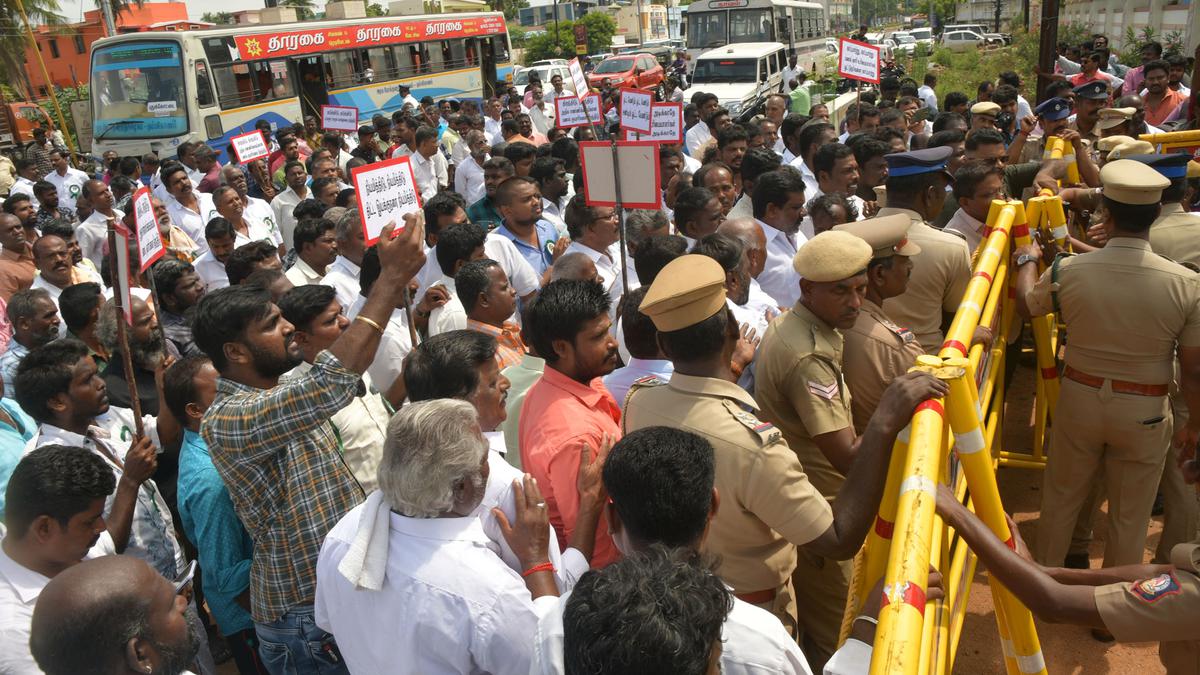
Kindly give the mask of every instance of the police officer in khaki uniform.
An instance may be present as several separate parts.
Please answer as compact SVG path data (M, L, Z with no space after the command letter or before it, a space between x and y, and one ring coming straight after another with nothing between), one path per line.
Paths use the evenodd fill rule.
M1096 123L1097 132L1101 139L1116 136L1123 136L1131 140L1130 129L1137 109L1130 107L1122 108L1105 108L1098 111L1098 119Z
M800 278L801 298L792 309L774 320L764 336L756 362L756 395L765 419L777 425L807 471L814 487L836 507L854 485L849 473L872 435L873 418L867 425L862 438L856 436L851 406L852 394L843 377L843 339L840 331L852 328L858 317L866 287L866 268L873 254L870 244L846 232L829 231L812 238L795 256L794 267ZM793 580L800 606L805 609L800 616L806 654L816 664L823 663L834 651L845 604L851 565L843 556L831 556L810 548L800 550Z
M948 147L885 155L890 170L887 182L887 205L876 214L880 217L898 214L908 215L911 225L906 236L923 250L920 265L915 265L906 291L902 296L888 300L884 309L897 324L913 330L924 351L934 353L942 346L943 326L947 326L962 299L971 276L970 253L963 239L932 227L927 221L941 212L947 193L945 188L953 183L953 177L944 169L953 151Z
M1108 241L1104 248L1081 255L1059 258L1039 279L1035 270L1041 251L1036 242L1015 252L1018 311L1027 318L1057 310L1070 336L1045 477L1037 546L1038 559L1047 565L1062 565L1076 520L1098 474L1103 473L1109 504L1105 567L1140 563L1155 489L1163 470L1172 428L1168 396L1177 345L1180 358L1182 383L1190 407L1200 402L1200 280L1194 272L1151 252L1149 228L1159 214L1163 190L1170 182L1141 162L1124 159L1109 162L1101 172ZM1175 434L1181 448L1192 446L1200 431L1190 422Z
M912 331L893 322L882 309L884 300L904 294L914 262L910 259L922 250L906 237L911 221L903 214L888 216L838 225L833 229L849 232L869 243L874 251L866 269L867 287L858 318L852 327L844 333L844 358L842 362L847 387L853 393L852 410L855 432L861 434L887 386L895 378L907 372L924 352Z
M663 353L674 363L674 373L669 383L646 377L630 389L622 421L625 432L658 425L681 428L703 436L714 445L717 489L721 502L704 547L721 558L720 574L742 600L772 611L794 632L796 628L796 603L790 583L798 549L837 559L849 559L857 552L877 511L894 437L905 426L918 402L945 393L944 383L918 373L899 377L885 394L865 434L852 448L859 459L847 467L847 483L832 508L807 478L805 469L778 429L755 416L760 406L746 391L736 385L729 364L739 336L737 322L725 303L725 275L720 265L706 256L686 255L669 263L651 286L639 309L654 321ZM822 233L802 247L812 265L800 267L806 277L853 276L867 264L871 254L868 244L845 233ZM806 624L817 608L804 606L799 619ZM832 620L840 626L841 609Z
M944 486L938 489L937 510L966 542L989 572L1007 588L1042 621L1105 628L1120 642L1160 641L1159 657L1168 675L1196 675L1200 670L1200 542L1177 545L1170 554L1171 565L1137 564L1114 569L1080 570L1044 567L1032 562L1018 531L1013 529L1015 552L1002 542L972 513L959 503L952 492ZM869 662L869 655L859 663Z

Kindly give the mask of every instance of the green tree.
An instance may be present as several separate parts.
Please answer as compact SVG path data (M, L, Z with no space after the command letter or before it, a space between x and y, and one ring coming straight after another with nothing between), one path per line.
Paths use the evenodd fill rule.
M206 12L202 15L201 20L207 22L219 25L225 25L234 23L234 18L232 13L228 12Z
M29 91L27 72L38 70L37 63L31 60L27 65L24 59L26 47L29 46L28 37L20 14L13 3L0 0L0 23L10 29L0 32L0 74L5 82L9 83L23 93L25 98L33 98L34 92ZM23 5L29 20L33 26L44 25L55 27L65 23L58 0L24 0Z
M602 11L593 11L584 15L579 21L587 27L589 53L607 52L612 44L612 39L616 32L616 23L612 16ZM571 42L571 48L567 53L573 53L574 49L573 33L570 38Z
M366 17L380 17L388 15L388 10L378 3L371 3L366 6Z
M314 18L315 14L314 4L314 0L280 0L279 5L296 9L298 20L308 20Z
M524 61L528 64L540 60L552 58L567 58L574 55L574 38L573 31L574 21L559 21L557 40L553 22L546 26L545 32L525 37Z
M508 26L510 41L513 47L518 48L524 47L526 42L526 29L518 25L513 24Z

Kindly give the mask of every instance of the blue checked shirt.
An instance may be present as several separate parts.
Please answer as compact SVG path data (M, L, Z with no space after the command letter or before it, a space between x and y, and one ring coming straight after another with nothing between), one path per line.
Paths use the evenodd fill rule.
M330 423L331 417L354 398L361 375L345 368L329 351L319 353L309 374L264 391L223 378L218 379L216 398L203 419L200 432L211 453L213 463L229 490L237 514L255 542L251 574L251 603L253 620L262 623L275 622L293 607L313 604L315 595L316 563L322 541L339 519L365 497L341 456Z
M252 616L234 599L249 588L253 541L237 516L232 500L213 463L207 446L198 433L185 429L179 463L177 503L182 526L188 538L196 545L202 574L205 598L224 636L253 628Z

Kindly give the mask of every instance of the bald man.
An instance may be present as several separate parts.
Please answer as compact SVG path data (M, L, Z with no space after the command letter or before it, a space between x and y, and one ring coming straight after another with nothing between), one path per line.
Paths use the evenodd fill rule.
M108 220L119 221L125 216L123 212L115 208L113 194L104 181L92 179L84 184L82 196L90 202L94 210L76 229L76 238L84 257L92 262L96 270L100 269L106 248L108 232Z
M767 241L763 230L753 218L734 218L724 221L718 228L718 232L732 236L741 242L745 250L745 255L749 261L751 279L748 299L744 306L748 311L760 316L765 316L767 324L780 313L780 309L775 302L762 288L756 279L764 270L767 258Z
M189 580L182 593L142 560L123 555L103 557L83 562L61 572L44 587L33 613L29 649L45 675L72 675L79 673L179 675L189 668L202 645L188 612Z
M592 259L582 252L574 252L562 255L553 265L551 272L551 280L569 279L599 282L600 280L598 271Z

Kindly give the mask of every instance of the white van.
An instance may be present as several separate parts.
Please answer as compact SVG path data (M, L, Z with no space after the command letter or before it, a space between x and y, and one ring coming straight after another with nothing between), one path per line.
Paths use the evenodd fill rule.
M692 74L692 83L689 94L694 90L717 95L720 105L728 109L732 118L743 120L753 116L769 94L783 91L782 71L787 67L786 47L780 42L762 43L739 43L713 49L697 57Z

